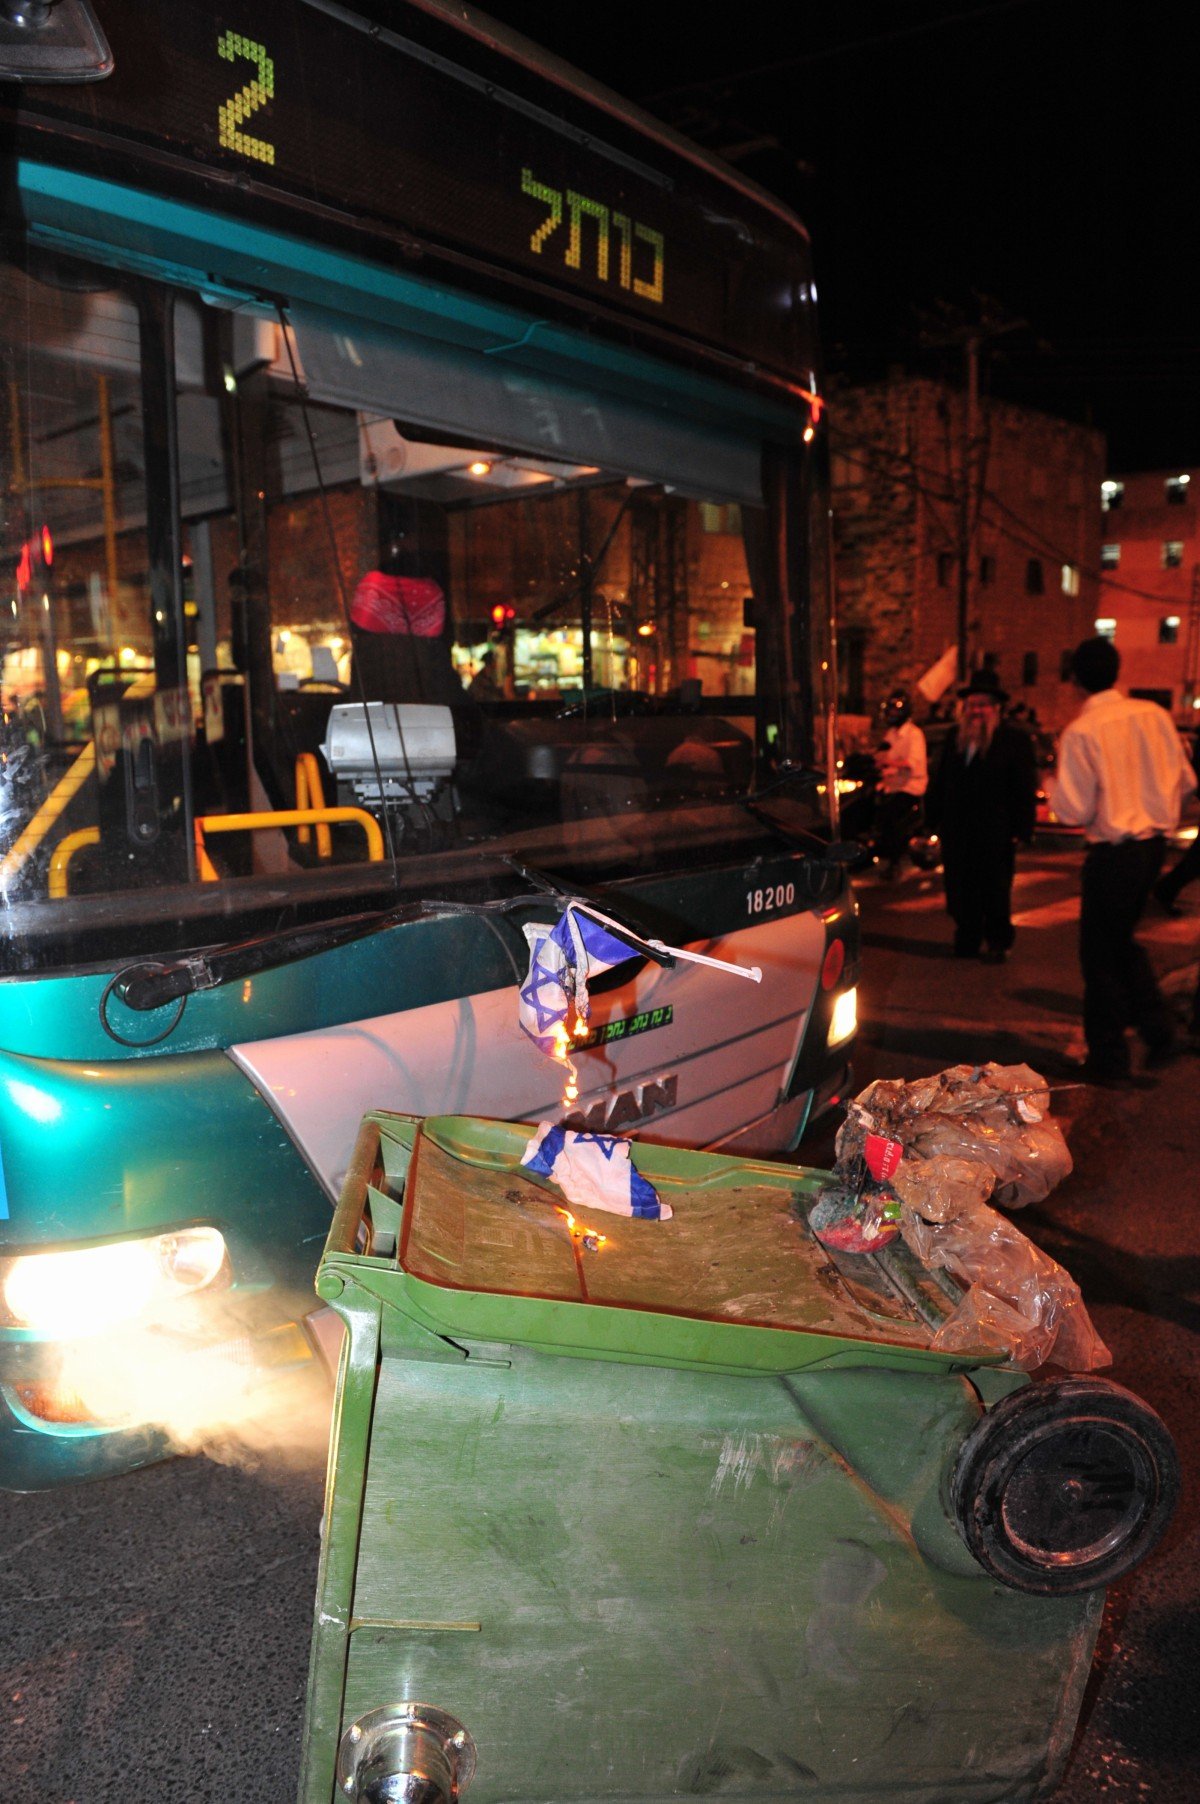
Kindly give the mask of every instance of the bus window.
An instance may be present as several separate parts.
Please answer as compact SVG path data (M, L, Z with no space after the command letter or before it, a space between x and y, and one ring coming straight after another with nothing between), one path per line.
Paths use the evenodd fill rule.
M181 833L190 719L185 694L171 680L166 594L157 592L151 570L159 554L147 500L147 432L138 304L105 274L67 265L35 274L10 264L0 267L0 355L2 359L3 599L0 605L0 695L3 705L0 781L0 878L7 903L39 901L66 891L68 863L75 881L111 890L187 876Z
M568 426L559 456L481 436L492 402L468 371L458 382L449 426L338 404L308 385L287 320L236 312L143 283L122 291L101 273L57 261L52 270L4 272L7 627L3 630L3 872L11 957L58 967L127 946L139 955L261 930L278 919L280 889L307 916L344 914L440 883L487 886L519 859L589 875L660 867L664 858L751 839L761 828L740 805L762 770L765 704L784 687L755 677L783 666L758 639L780 628L756 460L713 452L718 488L698 492L692 451L665 440L638 446L638 473L587 459L587 410ZM177 480L163 478L172 433Z
M202 360L210 387L179 414L202 422L201 402L224 415L229 468L209 485L226 507L189 522L187 542L197 579L196 605L218 665L247 682L255 779L275 809L293 806L319 782L322 803L371 813L397 858L396 883L426 885L483 853L573 860L592 868L696 842L695 804L746 795L755 773L757 622L772 610L754 600L770 585L762 502L688 494L681 485L480 437L485 402L461 379L453 427L336 405L312 393L286 325L208 311L202 326L219 350ZM288 831L289 858L314 870L320 856ZM361 841L339 828L334 858L361 855ZM223 879L236 874L232 841L222 841L217 857ZM197 462L184 436L182 465Z

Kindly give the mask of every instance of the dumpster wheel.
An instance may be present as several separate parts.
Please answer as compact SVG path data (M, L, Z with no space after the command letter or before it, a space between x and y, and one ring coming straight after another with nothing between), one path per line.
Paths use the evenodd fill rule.
M1045 1595L1072 1593L1107 1585L1138 1563L1155 1545L1170 1519L1180 1485L1178 1457L1171 1435L1157 1414L1137 1396L1109 1381L1091 1377L1071 1377L1010 1392L985 1413L962 1446L951 1483L953 1510L967 1545L982 1567L1005 1584L1024 1592Z

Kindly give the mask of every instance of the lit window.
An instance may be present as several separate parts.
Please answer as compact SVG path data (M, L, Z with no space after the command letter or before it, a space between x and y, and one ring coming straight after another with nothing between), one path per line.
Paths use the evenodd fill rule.
M1120 542L1116 543L1108 543L1101 545L1100 566L1105 569L1114 569L1118 567L1120 562Z
M1078 567L1071 564L1064 564L1061 568L1061 589L1063 594L1072 597L1078 596L1080 589L1080 579Z
M1178 641L1178 636L1181 620L1180 616L1167 616L1160 619L1158 629L1158 643L1165 645L1175 645Z
M1124 484L1118 481L1106 480L1101 483L1101 509L1106 512L1121 505L1124 492Z
M1162 543L1162 567L1167 568L1176 568L1181 566L1183 561L1184 546L1183 541L1169 540Z
M1032 558L1027 561L1026 576L1026 591L1031 594L1042 594L1044 590L1044 579L1042 561L1037 558Z
M1095 633L1099 636L1114 640L1116 635L1117 621L1112 617L1101 617L1094 620Z
M1167 479L1165 483L1165 496L1168 504L1177 505L1182 505L1187 501L1189 492L1190 478L1189 474L1184 473Z

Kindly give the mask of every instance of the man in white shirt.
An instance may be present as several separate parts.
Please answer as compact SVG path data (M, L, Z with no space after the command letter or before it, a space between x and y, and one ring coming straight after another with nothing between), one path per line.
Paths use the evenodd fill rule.
M926 739L922 730L911 718L911 705L907 693L898 688L889 695L884 706L885 733L875 759L881 777L876 805L877 847L882 876L895 877L908 840L920 824L921 802L928 784Z
M1154 703L1130 699L1115 687L1120 656L1109 638L1097 637L1082 642L1073 655L1073 680L1087 697L1079 714L1061 736L1057 772L1048 792L1052 809L1062 822L1083 827L1088 844L1081 886L1080 956L1084 982L1084 1027L1088 1050L1085 1072L1099 1082L1119 1081L1130 1074L1130 1056L1125 1029L1133 1025L1146 1046L1148 1067L1164 1062L1175 1051L1175 1028L1145 952L1133 936L1163 862L1166 834L1178 827L1183 799L1196 784L1168 713Z

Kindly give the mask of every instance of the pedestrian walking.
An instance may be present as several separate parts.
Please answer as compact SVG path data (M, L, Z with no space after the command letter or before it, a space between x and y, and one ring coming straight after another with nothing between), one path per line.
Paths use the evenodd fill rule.
M986 963L1003 963L1012 945L1011 895L1017 842L1031 842L1035 819L1037 783L1036 762L1028 733L1003 721L1002 710L1008 698L991 671L979 671L959 690L960 710L957 730L946 742L926 798L926 823L941 839L947 909L954 923L953 953L958 957L982 957Z
M1059 821L1083 827L1088 844L1081 879L1080 956L1084 985L1085 1074L1100 1082L1124 1079L1131 1072L1127 1028L1134 1027L1147 1048L1147 1065L1162 1063L1175 1051L1175 1027L1145 951L1133 937L1163 863L1167 833L1178 827L1183 800L1196 783L1169 715L1154 703L1129 698L1115 686L1121 662L1115 645L1103 636L1082 641L1072 657L1073 679L1085 698L1079 715L1063 732L1049 801Z
M876 846L881 875L888 880L897 876L906 845L921 823L922 801L928 786L927 748L924 732L911 718L911 699L902 688L890 693L884 705L885 734L875 758L881 781L876 801Z

